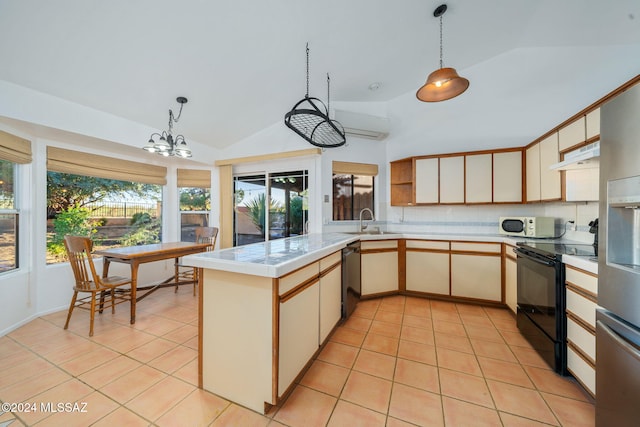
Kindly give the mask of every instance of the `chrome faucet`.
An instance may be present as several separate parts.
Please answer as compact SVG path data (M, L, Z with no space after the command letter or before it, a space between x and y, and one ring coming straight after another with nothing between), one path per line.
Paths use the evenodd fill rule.
M362 232L367 229L368 225L369 224L363 225L363 214L366 210L367 211L369 212L371 217L370 219L372 222L376 220L373 213L371 209L367 208L364 208L360 211L359 216L359 231Z

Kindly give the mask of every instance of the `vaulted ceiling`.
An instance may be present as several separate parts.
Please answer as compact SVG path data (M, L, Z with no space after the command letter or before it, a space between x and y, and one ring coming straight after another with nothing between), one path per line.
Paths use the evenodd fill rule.
M189 98L177 130L200 143L222 149L277 122L306 93L305 44L310 46L310 95L327 100L326 72L331 74L331 103L391 103L406 99L421 105L413 95L439 63L439 23L432 12L442 1L424 0L266 0L213 1L197 0L104 0L0 0L0 79L159 129L166 129L169 108L177 110L176 96ZM606 88L612 89L640 72L638 58L627 58L626 49L640 47L640 2L636 0L451 0L444 18L444 63L472 80L470 90L455 101L462 106L468 93L483 97L474 107L495 112L512 113L518 104L544 96L553 99L553 93L569 86L595 101ZM431 113L419 118L427 127L438 122L438 114ZM589 72L589 51L598 52L592 65L600 71L591 78ZM574 113L585 106L582 98L563 108ZM616 70L615 81L601 83L607 68ZM544 62L530 63L532 57L518 52L548 52L539 56ZM575 68L584 71L580 77L569 75ZM611 64L602 64L601 59L611 57ZM380 87L374 91L368 87L374 82Z

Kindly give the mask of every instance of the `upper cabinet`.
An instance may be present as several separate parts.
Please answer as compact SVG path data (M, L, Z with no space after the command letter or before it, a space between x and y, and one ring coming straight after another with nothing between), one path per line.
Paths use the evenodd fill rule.
M415 159L415 203L422 204L435 204L439 202L439 158L426 158L424 159Z
M540 191L540 144L536 144L526 149L526 198L528 202L539 201L541 200Z
M486 154L468 155L465 159L465 183L466 203L489 203L493 202L493 155L490 153Z
M561 176L559 171L550 169L551 165L559 162L558 139L558 134L557 132L526 149L526 176L527 202L547 201L554 200L560 200L562 195L561 188Z
M589 140L597 137L599 140L600 132L600 107L591 112L586 115L586 139Z
M493 203L520 203L523 201L522 192L523 172L522 168L523 158L523 154L521 150L515 151L493 153Z
M465 156L453 156L451 157L444 157L440 158L440 204L465 203L465 182L464 178L465 168Z
M586 117L582 115L582 117L559 130L558 133L559 151L566 151L582 143L586 140Z
M523 203L522 178L523 150L515 149L462 153L451 155L416 157L390 162L391 186L391 206L404 206L438 204Z
M564 152L569 151L594 140L599 139L600 129L600 107L586 114L581 116L574 121L559 129L558 134L558 138L559 152Z
M410 158L397 161L391 163L390 171L391 205L400 206L412 205L414 197L413 190L413 178L414 172L413 163L413 159Z
M561 192L561 175L559 171L550 169L550 166L559 162L558 138L558 134L554 133L540 142L540 200L560 200L562 195Z

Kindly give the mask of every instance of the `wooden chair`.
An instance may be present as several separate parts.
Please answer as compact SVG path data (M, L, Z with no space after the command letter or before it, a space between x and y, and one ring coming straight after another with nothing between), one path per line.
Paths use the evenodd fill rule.
M207 251L213 251L215 247L216 242L219 229L216 227L195 227L195 243L210 243L206 250ZM198 279L197 275L198 269L195 267L189 267L189 269L184 271L178 271L176 280L189 281L193 281L193 294L196 295L196 290ZM180 263L176 267L184 267ZM174 291L177 292L178 286L177 284Z
M131 284L131 279L119 276L111 276L104 278L97 274L91 253L93 245L91 239L87 237L66 235L64 239L64 244L75 279L74 291L64 329L67 329L74 307L90 310L90 323L89 336L93 336L94 320L97 301L99 305L100 314L105 307L105 294L109 291L111 298L106 307L112 307L112 313L115 313L115 305L130 300L130 290L126 292L119 291L116 296L115 288ZM78 293L90 293L89 296L78 298Z

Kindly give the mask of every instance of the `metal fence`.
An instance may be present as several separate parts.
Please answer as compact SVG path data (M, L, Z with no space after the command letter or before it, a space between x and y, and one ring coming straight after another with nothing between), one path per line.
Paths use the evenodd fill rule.
M137 202L98 202L86 205L87 208L91 210L91 217L96 218L130 218L137 213L149 213L152 217L158 214L160 207L160 202L154 202L145 203Z

